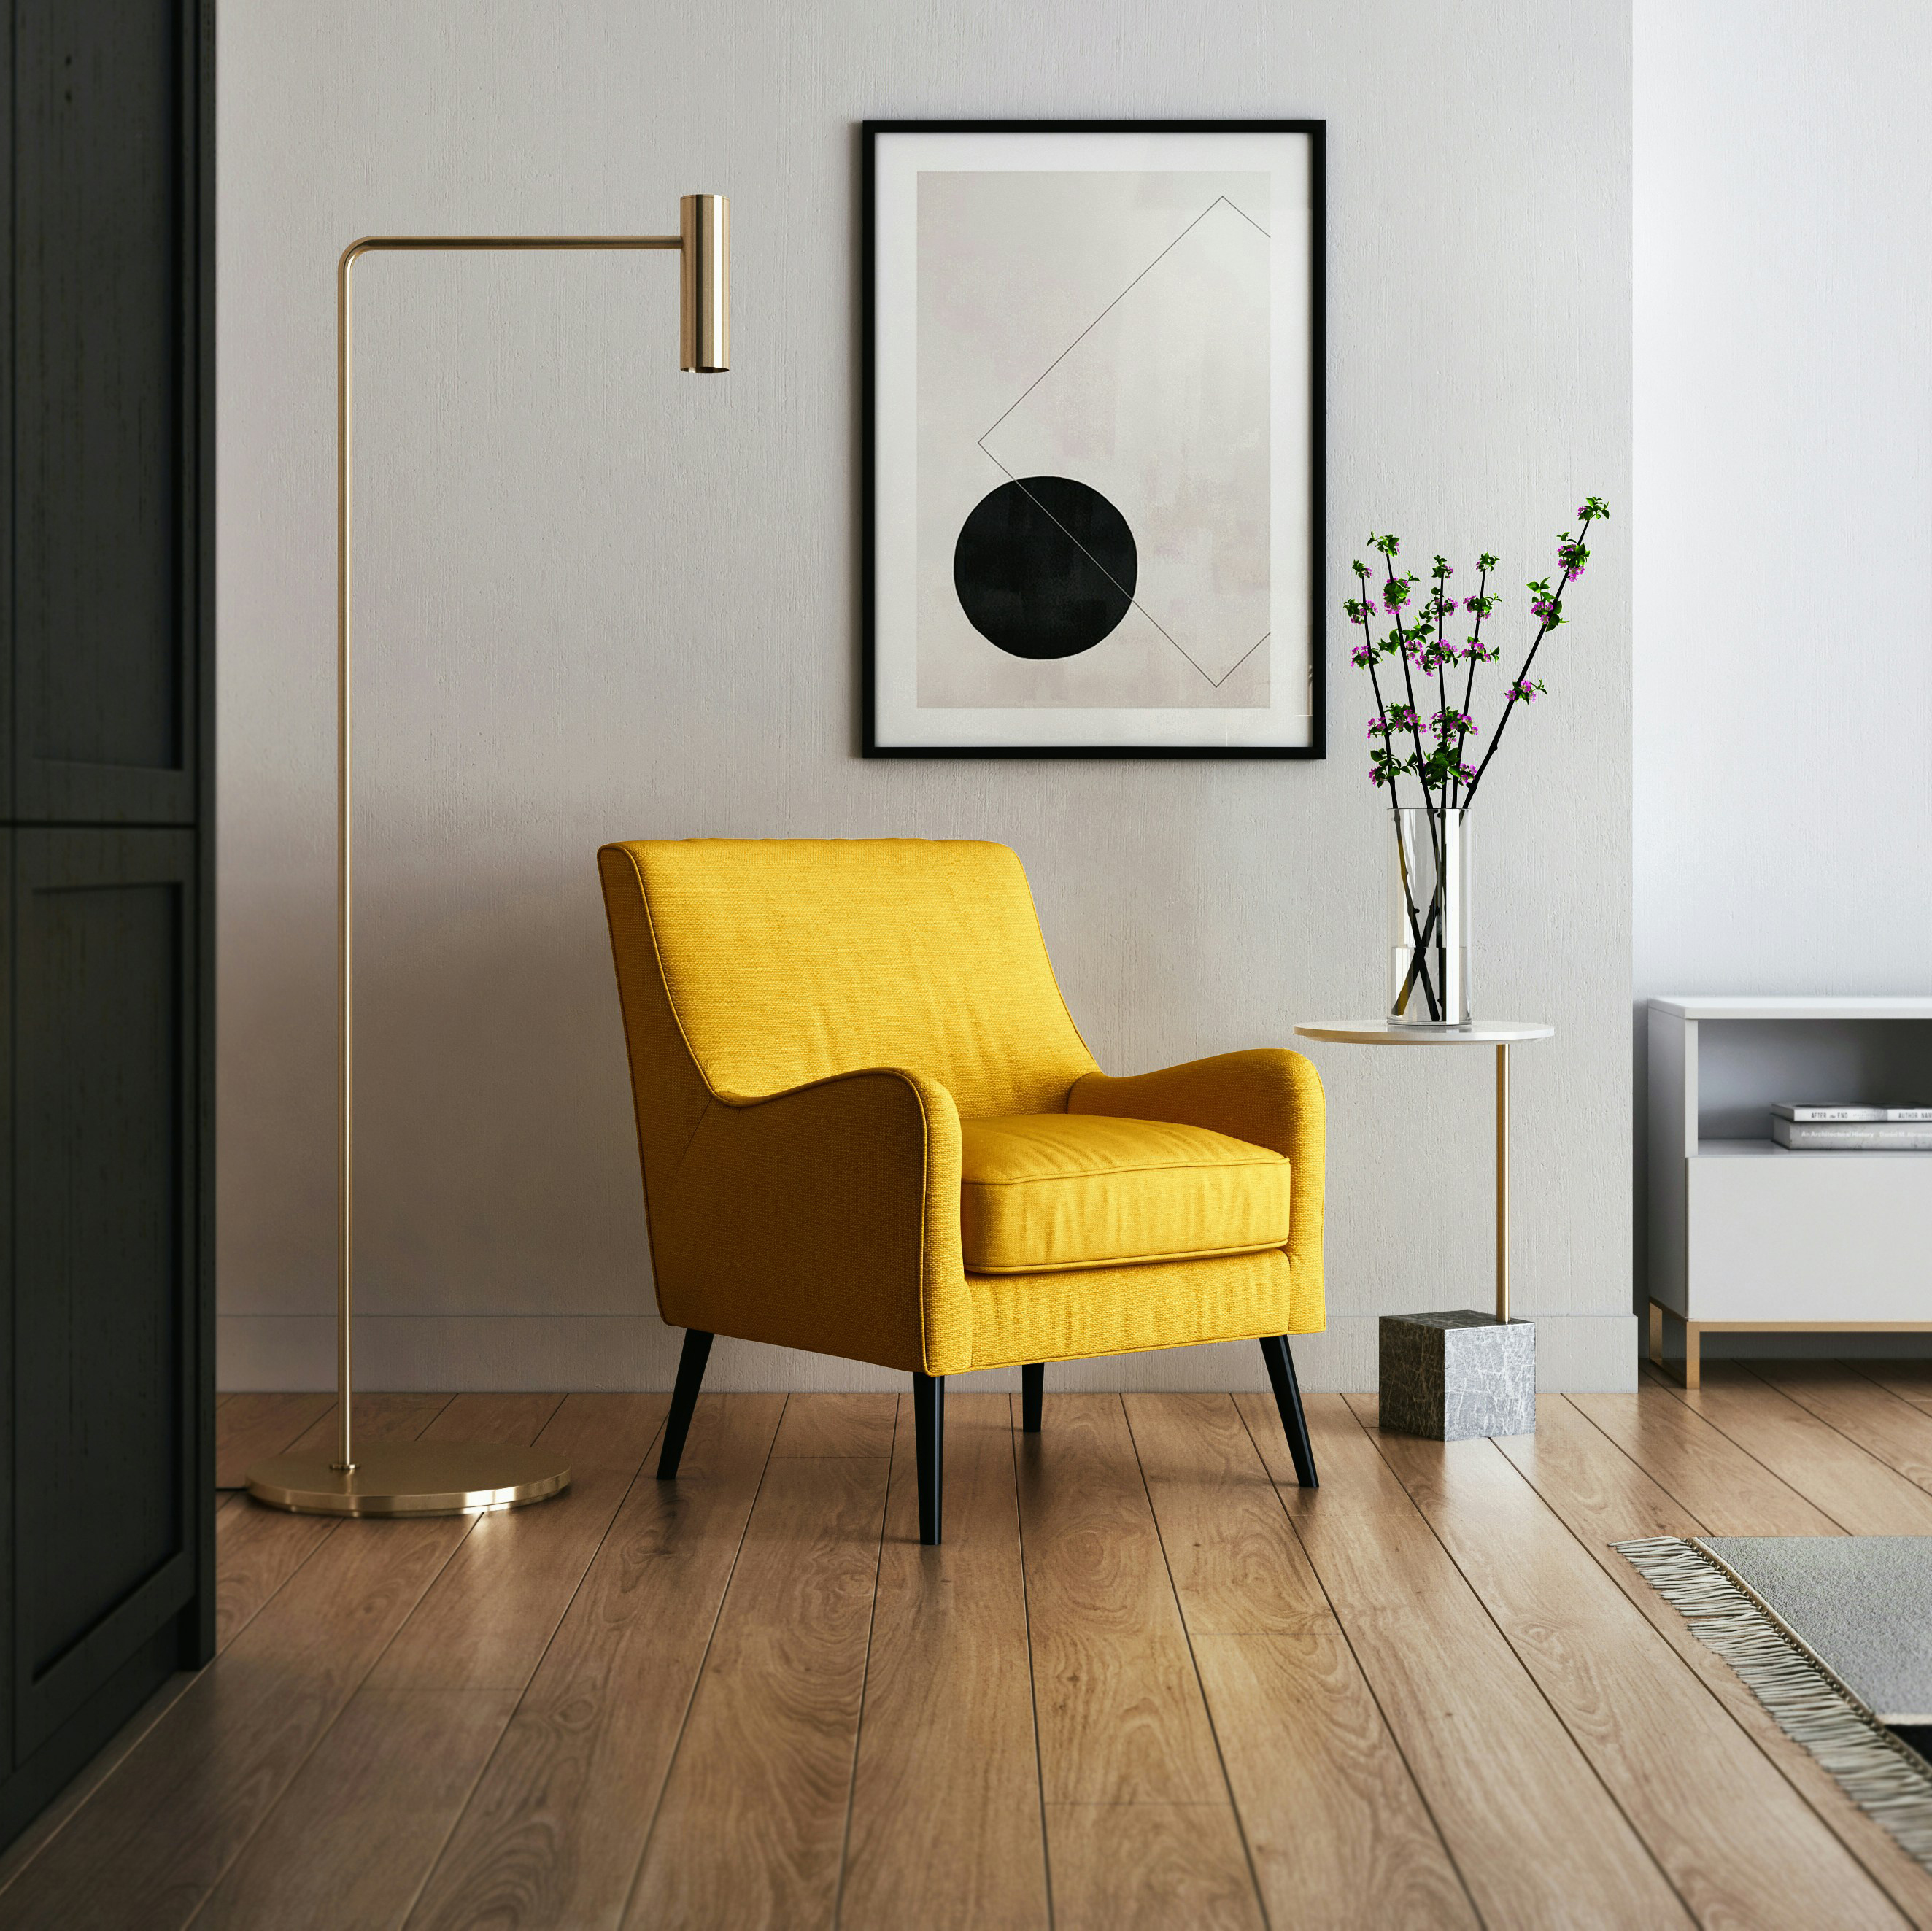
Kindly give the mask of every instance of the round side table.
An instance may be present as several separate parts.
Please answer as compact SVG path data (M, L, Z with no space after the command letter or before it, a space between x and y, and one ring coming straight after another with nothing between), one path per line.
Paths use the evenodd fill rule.
M1299 1037L1338 1044L1418 1048L1494 1046L1496 1054L1496 1311L1492 1316L1468 1310L1381 1317L1378 1326L1382 1425L1386 1428L1444 1441L1534 1432L1534 1344L1533 1323L1512 1318L1510 1311L1508 1198L1509 1057L1510 1045L1553 1036L1555 1027L1540 1022L1496 1020L1457 1030L1396 1026L1382 1021L1308 1022L1293 1028Z

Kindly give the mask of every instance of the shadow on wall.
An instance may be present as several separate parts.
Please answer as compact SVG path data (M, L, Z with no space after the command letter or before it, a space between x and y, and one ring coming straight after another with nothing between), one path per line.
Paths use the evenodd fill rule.
M355 1135L358 1308L372 1314L640 1313L653 1309L627 1070L601 898L589 855L579 866L515 880L422 877L419 891L366 895L358 919ZM224 1148L224 1312L318 1313L331 1306L334 1258L333 932L311 916L301 922L267 917L227 936L234 997L223 1013L231 1117L279 1117L280 1130Z

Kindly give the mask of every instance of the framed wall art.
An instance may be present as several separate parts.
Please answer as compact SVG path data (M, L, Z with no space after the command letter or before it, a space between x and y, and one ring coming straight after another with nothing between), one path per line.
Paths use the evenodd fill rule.
M864 751L867 756L1323 757L1323 122L1296 121L872 122L864 125Z

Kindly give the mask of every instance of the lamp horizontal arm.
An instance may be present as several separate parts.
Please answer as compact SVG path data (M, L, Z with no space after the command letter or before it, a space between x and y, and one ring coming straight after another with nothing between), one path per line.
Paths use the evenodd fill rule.
M364 237L355 241L344 251L340 264L345 266L362 253L377 251L616 250L676 250L684 245L682 235L536 235L491 236L380 235Z

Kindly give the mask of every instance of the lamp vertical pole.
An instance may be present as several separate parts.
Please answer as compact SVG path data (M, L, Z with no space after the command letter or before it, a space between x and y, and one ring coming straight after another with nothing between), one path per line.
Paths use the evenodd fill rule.
M351 613L352 363L350 279L356 255L350 249L339 260L338 275L338 1147L337 1306L338 1453L332 1469L345 1475L354 1471L352 1418L352 698Z
M352 1426L353 822L352 689L352 266L364 252L467 252L581 250L662 250L680 255L680 367L692 372L721 373L728 369L729 210L725 196L697 194L681 199L680 234L669 235L366 236L344 250L338 262L337 288L338 899L337 1428L334 1459L292 1455L275 1457L247 1471L247 1486L255 1499L296 1511L352 1515L438 1514L517 1506L559 1493L570 1481L568 1466L552 1452L479 1443L380 1444L356 1462Z

